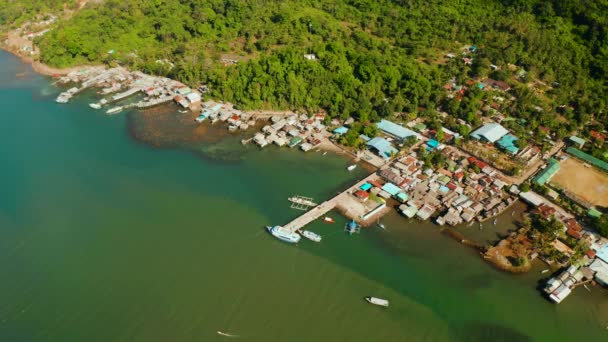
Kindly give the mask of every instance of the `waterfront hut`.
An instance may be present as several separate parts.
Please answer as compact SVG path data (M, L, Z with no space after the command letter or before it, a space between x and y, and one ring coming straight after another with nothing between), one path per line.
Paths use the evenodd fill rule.
M313 145L309 143L304 143L300 145L301 150L305 152L309 151L310 150L313 148Z
M407 205L407 206L404 204L399 207L399 208L402 214L403 215L410 219L414 217L416 214L418 210L418 209L416 206L412 205Z
M301 137L297 136L291 139L289 143L289 147L292 148L296 146L302 142L304 140Z

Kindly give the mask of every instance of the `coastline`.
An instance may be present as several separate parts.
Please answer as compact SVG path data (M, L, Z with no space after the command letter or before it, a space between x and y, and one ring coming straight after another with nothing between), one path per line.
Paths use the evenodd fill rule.
M71 72L87 67L106 67L102 65L82 65L66 68L55 68L36 60L31 56L24 55L19 52L14 48L1 43L0 49L10 53L17 57L23 62L32 66L32 69L39 74L52 77L57 76L63 76L68 74Z

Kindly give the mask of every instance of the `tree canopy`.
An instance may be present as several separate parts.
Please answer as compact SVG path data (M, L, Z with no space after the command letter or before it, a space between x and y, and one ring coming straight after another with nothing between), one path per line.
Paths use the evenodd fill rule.
M190 84L209 83L214 95L248 108L255 107L325 109L333 116L353 116L364 122L402 111L415 112L419 107L435 108L445 100L445 94L441 86L454 76L509 78L507 65L516 65L528 73L522 78L537 78L553 86L547 94L555 103L573 108L572 121L594 116L605 121L608 70L608 3L604 0L547 1L533 0L467 0L456 2L437 0L282 0L107 0L99 4L91 4L38 40L42 62L61 67L94 62L119 62L148 72L170 76ZM459 53L464 44L473 44L480 48L472 67L457 67L452 63L437 62L447 52ZM467 122L478 123L475 97L458 104L450 103ZM519 115L542 122L528 101L511 109ZM513 90L520 98L530 98L530 91L523 86ZM171 60L176 66L171 69L157 60ZM317 60L304 59L304 54L316 54ZM500 66L500 72L489 69L490 64ZM555 111L548 110L545 115L555 117Z

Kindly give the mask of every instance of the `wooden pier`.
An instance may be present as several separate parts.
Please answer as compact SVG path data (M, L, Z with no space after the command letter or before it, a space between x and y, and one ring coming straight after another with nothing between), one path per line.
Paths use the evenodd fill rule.
M311 222L321 217L337 207L341 207L346 213L351 213L351 216L358 216L364 214L363 212L358 215L354 213L360 212L360 208L354 208L350 205L353 201L360 205L360 203L353 197L352 192L358 190L361 185L371 180L375 180L379 178L375 173L373 173L334 197L320 204L283 226L286 229L295 232L301 229ZM356 217L349 217L353 219Z

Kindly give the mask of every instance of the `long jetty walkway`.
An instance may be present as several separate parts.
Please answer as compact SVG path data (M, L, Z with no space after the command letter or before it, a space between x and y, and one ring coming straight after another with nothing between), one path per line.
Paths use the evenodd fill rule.
M340 205L346 205L349 201L349 196L353 196L350 193L354 190L358 189L359 187L370 180L374 180L378 178L375 172L365 178L334 197L320 204L283 226L284 228L294 232L298 231L311 222L319 218ZM349 212L348 208L344 208Z

